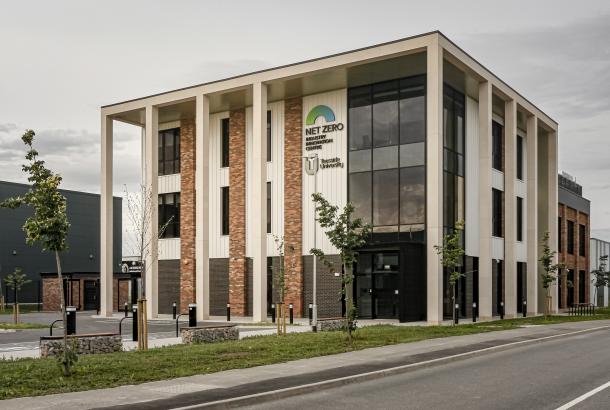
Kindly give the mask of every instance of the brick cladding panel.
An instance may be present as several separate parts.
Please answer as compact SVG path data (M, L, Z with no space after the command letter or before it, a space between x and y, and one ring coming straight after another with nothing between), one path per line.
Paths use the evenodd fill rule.
M230 111L229 136L229 163L230 167L229 174L229 200L230 208L229 213L230 217L229 222L229 301L232 313L236 316L245 316L248 309L247 296L248 292L247 263L245 251L246 245L246 221L245 217L246 181L246 169L245 110Z
M318 318L340 317L342 314L341 291L341 278L336 276L318 259L317 266L317 282L318 314ZM303 256L304 276L304 317L308 316L308 306L313 300L313 256ZM327 257L334 265L336 270L341 271L341 261L339 255L327 255Z
M229 291L229 258L215 258L209 260L210 280L210 314L214 316L224 316L226 313L226 305L229 301L228 297Z
M180 225L181 250L180 271L180 313L188 313L188 303L195 303L195 269L196 265L195 254L195 124L193 119L181 121L180 138L180 162L181 184Z
M284 184L285 188L284 205L285 268L286 302L293 303L296 317L303 317L303 281L302 216L302 172L303 168L302 161L302 97L285 101L285 127L284 132L285 136L284 153Z

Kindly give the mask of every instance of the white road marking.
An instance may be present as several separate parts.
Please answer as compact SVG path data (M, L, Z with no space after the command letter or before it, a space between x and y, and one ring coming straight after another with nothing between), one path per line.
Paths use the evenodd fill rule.
M556 410L566 410L571 408L577 404L598 393L609 387L610 387L610 381L608 381L608 382L582 395L567 403L562 406L557 408Z

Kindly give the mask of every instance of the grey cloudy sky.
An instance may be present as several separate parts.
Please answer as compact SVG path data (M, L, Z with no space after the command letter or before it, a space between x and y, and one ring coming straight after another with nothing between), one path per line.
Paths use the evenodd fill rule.
M285 1L116 1L92 2L56 0L52 2L19 1L0 4L0 179L23 182L20 166L24 152L19 137L25 128L36 129L43 158L64 176L64 188L99 192L99 109L101 105L237 74L344 51L438 29L560 123L560 168L575 176L592 202L592 234L610 240L610 161L608 135L610 120L610 2L606 1L431 1ZM129 125L115 126L115 191L120 194L124 183L133 188L139 181L139 130Z

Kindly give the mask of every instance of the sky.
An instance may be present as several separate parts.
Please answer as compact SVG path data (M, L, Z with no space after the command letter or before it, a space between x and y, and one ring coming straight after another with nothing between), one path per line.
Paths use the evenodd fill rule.
M0 180L26 182L21 168L25 151L19 137L28 127L37 131L37 147L50 167L64 176L63 188L99 193L100 156L100 106L225 77L358 48L434 30L442 32L559 123L559 168L575 176L592 205L592 236L610 240L610 148L608 143L610 118L610 1L516 0L508 1L383 1L265 1L116 1L92 2L55 0L51 1L0 2ZM140 179L139 127L115 124L114 189L116 194L136 190Z

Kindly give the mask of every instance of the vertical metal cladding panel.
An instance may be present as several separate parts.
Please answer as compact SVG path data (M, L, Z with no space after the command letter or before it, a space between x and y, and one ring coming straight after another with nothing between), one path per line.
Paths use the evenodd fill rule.
M467 96L466 105L466 184L466 196L465 201L466 205L465 220L465 250L467 255L472 256L479 256L479 224L480 222L479 211L479 119L478 102Z
M334 91L303 97L303 155L306 156L310 154L317 153L320 159L327 159L338 158L343 165L342 167L320 169L318 173L318 191L332 204L342 207L347 203L347 89L343 89ZM320 105L327 105L335 114L335 124L343 123L343 130L326 133L334 142L323 144L322 150L306 151L306 131L308 127L305 121L310 110ZM303 178L303 252L306 256L313 245L313 233L314 207L311 197L314 191L314 178L304 173ZM337 250L332 247L325 235L323 230L318 227L317 232L317 247L321 249L328 254L336 254ZM316 125L326 125L325 119L321 116L316 120Z
M226 315L226 305L229 300L229 286L228 282L229 272L229 258L216 258L209 260L210 282L210 290L209 294L210 306L210 315L217 316L222 316Z
M341 289L341 278L331 273L328 267L318 260L317 265L317 290L318 316L321 318L340 317L342 314ZM313 256L303 256L304 276L304 292L303 315L305 318L308 314L308 306L313 300ZM336 270L341 271L341 260L339 255L327 255L328 259L332 262Z
M168 175L159 176L158 181L158 194L181 192L181 174L172 174Z
M267 182L271 182L272 196L271 210L272 224L272 233L267 235L267 256L278 256L278 252L276 246L273 235L282 236L284 231L284 177L283 173L284 161L284 101L280 101L268 104L268 108L271 112L271 144L272 148L271 157L272 161L267 163ZM246 112L246 223L246 255L251 256L250 252L252 240L252 223L261 221L254 221L248 217L249 213L249 199L252 186L252 178L251 178L253 167L252 159L253 137L252 128L253 124L252 107L247 107Z
M180 259L180 238L169 238L165 239L159 239L158 245L159 255L159 260L171 260Z
M221 167L222 119L229 117L229 112L223 112L210 115L210 141L209 164L210 175L209 186L210 232L210 258L229 258L229 239L228 235L222 235L222 201L221 188L229 185L229 168L223 168Z
M180 259L175 260L160 260L158 263L158 279L159 283L158 288L158 307L159 313L164 314L172 313L172 306L173 302L180 303Z

